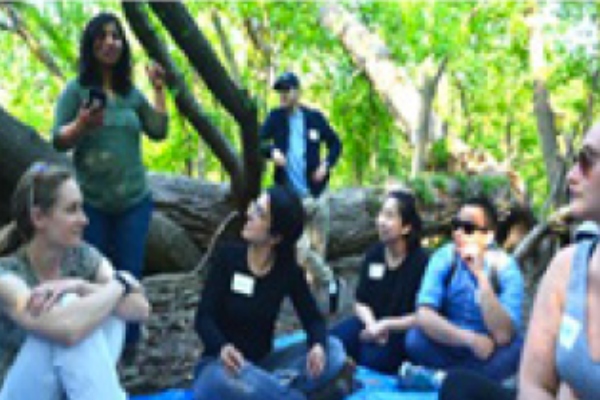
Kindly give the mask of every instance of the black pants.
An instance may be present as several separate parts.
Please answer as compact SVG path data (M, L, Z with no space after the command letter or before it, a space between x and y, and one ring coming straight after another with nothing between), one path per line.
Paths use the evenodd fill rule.
M449 373L443 383L440 391L439 400L516 400L517 396L516 390L505 388L496 382L489 379L473 371L461 370L449 371Z

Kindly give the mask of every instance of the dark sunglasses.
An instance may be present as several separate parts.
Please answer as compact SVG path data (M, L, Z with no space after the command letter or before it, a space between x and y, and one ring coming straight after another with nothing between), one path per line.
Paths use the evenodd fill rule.
M591 170L594 166L598 160L598 156L591 149L584 147L577 154L574 161L578 166L584 176L588 176Z
M479 227L474 223L470 221L464 221L457 218L453 218L451 222L451 226L453 231L461 230L468 235L472 235L476 231L485 232L489 229L485 227Z

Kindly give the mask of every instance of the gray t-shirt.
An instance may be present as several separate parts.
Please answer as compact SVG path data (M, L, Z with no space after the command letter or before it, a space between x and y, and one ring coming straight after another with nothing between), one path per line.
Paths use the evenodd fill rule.
M102 257L96 249L86 244L68 250L61 267L63 277L76 277L90 281L95 281ZM19 326L0 310L0 388L6 375L26 337L26 331ZM32 288L38 285L39 281L32 270L24 246L8 257L0 258L0 277L6 274L12 274L22 279L28 286Z

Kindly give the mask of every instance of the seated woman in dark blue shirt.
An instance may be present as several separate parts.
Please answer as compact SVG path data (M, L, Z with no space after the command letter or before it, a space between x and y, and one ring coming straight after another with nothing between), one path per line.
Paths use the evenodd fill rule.
M377 218L378 233L381 241L368 250L364 258L356 292L355 316L345 320L332 329L332 334L341 339L348 353L357 363L379 371L389 373L396 372L399 366L406 358L404 342L404 332L414 324L415 298L429 257L420 244L422 223L416 209L414 196L405 192L395 191L388 194Z
M196 318L196 329L205 347L194 386L194 394L196 400L301 399L326 385L342 370L346 357L343 347L337 339L327 339L325 322L318 310L302 271L295 261L295 245L302 232L304 214L301 202L291 191L281 186L270 189L250 205L247 215L248 219L242 231L243 244L223 246L215 254L199 305ZM281 304L286 297L290 298L307 334L307 342L278 351L272 351L275 325Z

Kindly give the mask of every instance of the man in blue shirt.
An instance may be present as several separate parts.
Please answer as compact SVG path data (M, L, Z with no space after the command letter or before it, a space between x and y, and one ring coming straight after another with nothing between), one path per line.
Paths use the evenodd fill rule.
M472 198L464 204L452 222L453 242L439 249L430 260L417 299L417 326L407 333L406 344L407 352L414 363L431 368L444 370L462 368L475 370L492 379L502 380L516 374L523 341L520 330L524 286L522 274L515 260L494 245L494 235L497 219L494 206L486 198Z
M337 311L340 285L325 260L329 222L329 200L325 191L332 170L339 158L341 151L341 143L338 136L321 112L300 104L300 82L297 76L288 71L277 78L273 88L279 92L281 106L270 111L260 131L263 155L274 162L275 183L289 185L302 198L307 215L307 221L305 232L298 245L298 262L306 268L317 283L328 286L330 297L330 312ZM323 144L328 151L325 157L321 159L321 148Z

